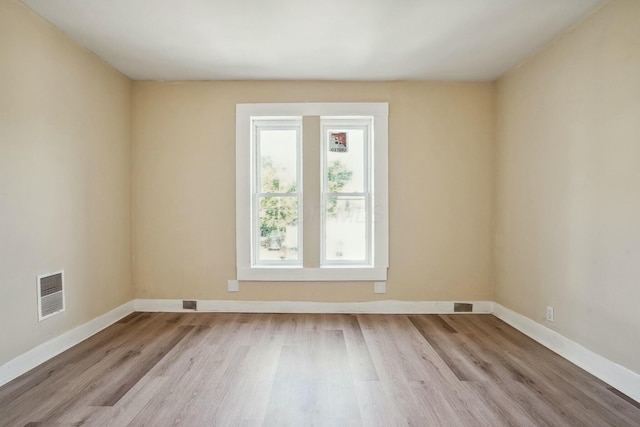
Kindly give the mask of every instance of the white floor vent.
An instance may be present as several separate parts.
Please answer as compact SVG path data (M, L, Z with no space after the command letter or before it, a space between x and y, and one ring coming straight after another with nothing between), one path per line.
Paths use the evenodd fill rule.
M37 282L38 292L38 309L39 321L41 321L65 310L64 287L64 270L56 273L38 276Z

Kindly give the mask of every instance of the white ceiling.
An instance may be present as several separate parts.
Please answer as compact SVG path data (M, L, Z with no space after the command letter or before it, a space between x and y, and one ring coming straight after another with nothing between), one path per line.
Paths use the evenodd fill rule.
M141 80L293 79L343 80L494 80L607 0L21 0L29 7L132 79Z

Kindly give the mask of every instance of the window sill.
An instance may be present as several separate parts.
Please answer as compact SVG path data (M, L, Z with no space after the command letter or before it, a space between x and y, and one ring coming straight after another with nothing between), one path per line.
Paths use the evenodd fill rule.
M237 280L242 281L387 281L387 268L342 266L335 267L331 267L315 268L291 267L268 267L238 268L237 273Z

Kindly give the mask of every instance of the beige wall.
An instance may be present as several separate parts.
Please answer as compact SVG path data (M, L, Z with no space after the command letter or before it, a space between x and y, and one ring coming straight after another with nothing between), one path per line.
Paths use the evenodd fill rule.
M0 326L0 365L43 342L100 315L132 299L130 237L130 112L131 82L14 0L0 0ZM67 312L39 323L37 319L36 275L64 269L66 274Z
M131 82L13 0L0 0L0 259L0 324L12 326L0 328L0 364L135 297L148 298L334 301L403 300L496 300L609 358L640 373L640 322L633 309L640 298L640 166L640 1L616 0L499 81L497 86L491 83L190 82L184 83ZM235 277L235 104L249 102L307 102L390 102L390 265L387 295L374 295L371 283L241 283L241 293L226 293L226 281ZM68 312L43 322L37 323L35 275L61 269L66 270ZM545 306L556 308L556 322L544 322Z
M379 299L417 300L492 300L491 284L493 184L494 87L492 83L334 83L312 82L192 82L178 83L134 82L133 114L134 172L134 279L137 298L179 298L263 300L364 301ZM390 264L386 295L374 295L372 283L241 283L240 293L226 293L227 280L235 277L235 103L264 102L364 102L389 101L390 239Z
M496 297L498 302L552 328L598 353L640 373L640 317L637 312L640 299L640 0L615 0L585 22L499 81L497 95L497 174ZM544 321L546 305L555 306L555 324Z

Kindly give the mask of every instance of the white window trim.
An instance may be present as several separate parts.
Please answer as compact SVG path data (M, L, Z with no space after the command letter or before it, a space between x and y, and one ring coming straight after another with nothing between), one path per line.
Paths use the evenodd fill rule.
M237 280L246 281L378 281L387 279L388 258L388 103L271 103L267 104L236 104L236 246ZM301 116L357 117L368 116L374 117L373 132L375 136L373 144L374 157L373 192L375 203L372 207L374 252L372 266L353 266L329 265L316 268L303 267L298 265L258 266L251 266L252 239L251 224L252 189L251 180L252 157L251 140L251 117L267 118L296 117Z

